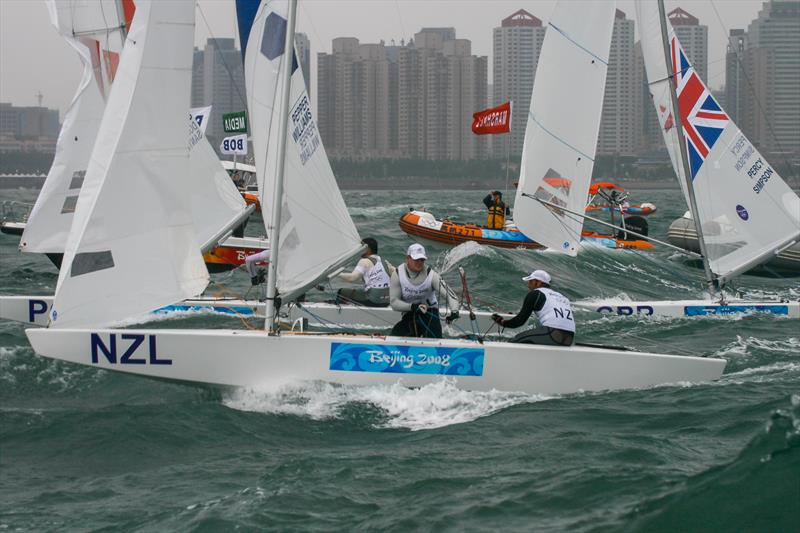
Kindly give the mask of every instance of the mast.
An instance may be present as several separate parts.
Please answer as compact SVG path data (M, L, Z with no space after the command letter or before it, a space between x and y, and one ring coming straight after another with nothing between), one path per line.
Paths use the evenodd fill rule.
M282 69L283 73L279 128L278 131L277 176L273 190L273 208L270 226L270 233L269 238L271 251L268 269L268 275L266 301L266 314L265 327L270 333L274 333L275 318L278 310L275 305L275 299L277 295L277 269L280 239L280 226L283 196L283 189L286 147L286 136L288 121L292 66L294 51L294 40L297 0L290 0L287 21Z
M698 239L708 287L712 299L716 296L718 285L717 279L711 270L700 220L693 186L691 170L689 165L677 96L677 88L674 70L670 73L670 69L673 64L671 56L666 14L663 0L658 0L659 16L665 61L670 89L670 97L672 105L672 114L678 137L680 155L689 198L689 204Z

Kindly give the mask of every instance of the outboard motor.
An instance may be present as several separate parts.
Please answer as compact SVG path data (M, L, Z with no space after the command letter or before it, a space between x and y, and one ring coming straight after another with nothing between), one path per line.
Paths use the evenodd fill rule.
M641 216L631 216L625 218L625 228L638 233L647 237L649 227L645 218ZM617 238L621 240L634 240L641 238L632 234L628 234L626 231L619 230Z

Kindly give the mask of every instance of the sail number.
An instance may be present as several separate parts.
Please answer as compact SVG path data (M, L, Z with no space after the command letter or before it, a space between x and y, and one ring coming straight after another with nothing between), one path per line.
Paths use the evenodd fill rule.
M244 138L227 138L223 140L223 151L244 151Z
M92 364L99 364L102 356L103 361L111 364L130 365L173 365L173 360L159 357L157 351L156 335L134 334L109 334L107 343L98 333L91 333L90 340Z

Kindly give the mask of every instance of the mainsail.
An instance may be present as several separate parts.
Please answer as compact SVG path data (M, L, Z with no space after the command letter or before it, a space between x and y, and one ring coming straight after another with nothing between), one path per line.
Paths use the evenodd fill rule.
M577 254L583 225L582 218L568 212L583 213L593 168L602 108L615 8L615 3L590 0L572 0L558 2L549 22L537 68L525 136L518 189L516 194L514 219L521 231L534 240L550 248L573 256ZM548 203L543 204L528 195Z
M670 66L666 65L658 6L655 0L636 2L644 61L651 95L672 163L687 201L691 206L688 182L693 187L698 212L693 214L703 234L709 267L721 283L730 278L768 259L777 251L800 238L800 200L724 111L695 71L677 39L674 30L667 19ZM675 123L669 79L673 76L677 87L677 98L684 138L680 140ZM680 153L680 142L685 143L691 177L687 179Z
M59 276L51 319L51 327L76 327L108 324L202 293L209 277L200 254L186 191L189 186L189 158L187 131L194 31L194 4L190 2L154 2L143 0L137 3L137 13L125 46L87 170Z
M254 11L252 1L238 0L237 5L240 35L246 46L244 62L248 104L264 222L268 225L275 207L273 201L282 201L281 212L277 284L280 294L290 293L323 275L331 266L357 253L361 247L359 235L350 217L338 187L313 116L301 69L297 65L296 54L292 54L291 86L283 199L272 198L276 178L279 113L274 111L288 108L280 100L281 64L288 56L284 53L288 7L286 0L265 1Z
M85 176L89 158L98 130L124 42L124 34L130 26L134 8L132 0L102 0L91 3L75 0L63 1L47 0L51 23L79 56L83 65L83 75L75 95L66 113L56 146L54 161L29 217L20 244L21 251L40 253L62 253L72 221L80 190Z

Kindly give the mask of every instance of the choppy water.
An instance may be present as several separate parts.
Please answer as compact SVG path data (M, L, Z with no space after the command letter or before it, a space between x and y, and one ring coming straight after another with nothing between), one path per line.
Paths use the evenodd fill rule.
M414 390L395 387L344 387L315 382L275 391L243 390L221 394L45 360L32 354L21 326L0 322L0 530L214 531L241 530L406 530L669 531L692 530L749 531L797 531L800 523L800 329L797 322L758 316L697 320L615 320L579 314L579 339L667 352L722 356L730 362L720 381L692 386L664 386L643 390L551 397L459 391L446 381ZM551 253L501 250L471 245L450 249L429 245L433 260L458 287L457 266L466 268L474 297L483 306L516 311L526 291L520 276L536 267L552 272L555 285L570 297L606 296L664 298L701 296L701 271L684 264L680 255L661 248L651 253L587 249L575 260ZM437 215L477 221L482 217L481 192L349 192L344 195L361 234L379 239L382 255L397 264L411 239L400 232L396 221L409 206L429 206ZM58 274L46 259L16 252L16 239L0 234L0 293L52 293ZM639 192L636 200L657 202L660 210L650 218L651 234L664 237L669 223L684 210L677 190ZM738 286L750 295L800 297L798 280L743 277ZM237 320L203 316L167 320L163 324L181 327L241 327ZM216 276L216 289L243 294L250 284L243 272ZM0 191L1 198L35 199L33 191Z

